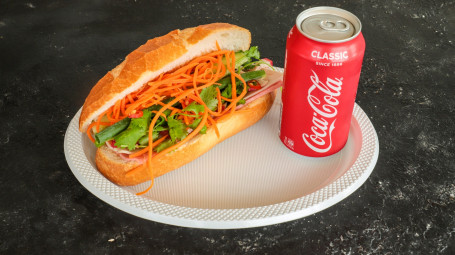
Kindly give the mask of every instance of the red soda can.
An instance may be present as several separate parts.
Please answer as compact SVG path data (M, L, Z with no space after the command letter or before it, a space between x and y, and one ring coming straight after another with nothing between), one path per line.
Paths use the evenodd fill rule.
M336 153L342 149L347 141L365 47L365 43L361 30L361 24L359 19L351 13L342 9L331 7L316 7L304 11L298 15L295 26L291 29L287 37L283 91L282 92L282 106L280 136L281 141L291 150L304 156L319 157L328 156Z

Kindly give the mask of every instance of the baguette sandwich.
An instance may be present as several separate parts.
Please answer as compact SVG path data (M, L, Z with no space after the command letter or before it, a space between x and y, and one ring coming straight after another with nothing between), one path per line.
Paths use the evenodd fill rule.
M119 185L134 185L151 180L150 188L138 194L146 193L152 186L154 178L176 169L190 162L203 154L222 141L256 123L268 112L273 103L276 89L281 86L282 75L274 70L270 63L260 58L257 47L250 47L251 35L248 30L234 25L222 23L215 23L182 30L175 30L163 36L152 39L128 55L123 62L109 72L93 87L85 101L79 121L80 132L85 132L98 148L96 154L96 164L99 171L112 182Z

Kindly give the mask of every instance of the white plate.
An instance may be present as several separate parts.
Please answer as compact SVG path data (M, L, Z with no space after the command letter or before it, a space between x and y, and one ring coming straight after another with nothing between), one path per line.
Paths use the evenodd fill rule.
M280 110L280 97L277 97L271 111L257 124L216 146L212 150L190 163L155 180L154 188L147 194L139 197L135 193L148 188L149 182L135 186L121 187L110 182L96 170L94 160L96 148L85 135L80 133L78 129L79 111L72 120L66 132L64 143L65 156L72 171L81 184L100 199L121 210L146 219L169 224L187 227L221 229L256 227L289 221L313 214L331 206L347 197L364 183L372 171L377 161L379 150L378 138L373 126L366 115L359 106L355 105L347 144L339 153L325 158L313 158L297 155L286 148L278 138Z

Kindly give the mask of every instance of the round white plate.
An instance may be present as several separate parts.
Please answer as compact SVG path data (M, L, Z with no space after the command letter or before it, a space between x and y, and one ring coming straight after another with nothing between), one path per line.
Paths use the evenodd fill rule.
M178 169L156 179L154 186L150 192L140 197L134 194L148 188L149 182L138 185L123 187L113 184L97 171L94 161L96 148L87 137L78 130L79 111L72 120L67 130L64 141L65 156L72 171L81 184L100 199L121 210L146 219L179 226L200 228L223 229L256 227L289 221L313 214L331 206L347 197L364 183L372 171L377 161L379 150L378 138L373 126L366 115L359 106L355 105L347 144L338 154L322 158L313 158L301 156L288 150L279 140L280 97L278 96L271 110L260 122L223 142L196 160Z

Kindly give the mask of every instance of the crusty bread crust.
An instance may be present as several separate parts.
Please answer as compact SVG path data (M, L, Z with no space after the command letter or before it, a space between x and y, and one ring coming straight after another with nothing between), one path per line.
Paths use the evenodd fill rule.
M245 107L231 115L217 120L217 125L220 135L219 139L213 127L208 128L207 133L203 135L198 135L177 149L157 159L152 159L152 164L154 176L152 178L157 177L176 169L192 161L208 151L217 144L254 124L262 118L270 109L273 103L275 96L275 91L263 96L252 102ZM135 185L152 179L147 170L141 164L134 161L127 161L123 159L105 145L97 149L96 160L97 168L104 176L114 183L125 186ZM126 174L129 170L133 170L127 176Z
M251 35L249 31L245 29L234 25L223 23L215 23L182 30L175 30L163 36L152 39L129 54L124 61L111 71L106 74L92 89L85 101L81 114L79 122L79 128L81 132L85 132L91 122L119 100L123 98L127 95L139 89L147 82L155 78L162 73L171 71L197 57L211 52L216 50L216 43L217 41L221 49L238 51L239 50L247 50L251 42Z

